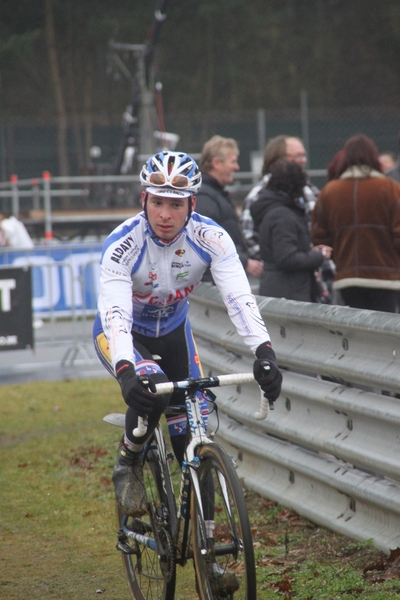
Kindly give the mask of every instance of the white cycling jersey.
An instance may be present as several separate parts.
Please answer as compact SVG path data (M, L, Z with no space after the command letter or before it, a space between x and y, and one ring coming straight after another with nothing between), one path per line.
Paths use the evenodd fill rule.
M166 242L155 236L143 212L125 221L112 232L104 243L101 265L100 292L98 306L104 332L109 344L113 367L122 359L135 363L131 330L150 337L164 336L177 328L186 318L189 306L188 296L199 283L205 270L209 267L227 309L230 318L247 345L255 352L259 345L270 340L269 336L232 240L226 231L210 219L193 212L187 224L172 241Z

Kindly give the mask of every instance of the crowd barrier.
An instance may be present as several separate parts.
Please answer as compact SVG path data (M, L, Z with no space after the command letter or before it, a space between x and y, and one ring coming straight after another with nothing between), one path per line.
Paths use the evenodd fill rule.
M95 314L99 289L100 263L102 243L97 241L92 243L74 243L39 245L31 250L14 250L5 248L0 250L0 266L21 267L30 266L32 273L32 305L34 316L53 320L57 318L69 317L73 318Z
M254 418L260 399L259 389L251 384L239 386L236 390L221 388L218 394L219 415L210 419L211 426L217 430L217 436L235 459L240 477L248 487L324 527L358 540L373 540L374 545L386 553L400 546L400 401L397 397L400 392L400 316L339 306L326 306L269 298L257 297L264 320L267 324L283 375L282 393L266 421L258 421ZM252 370L253 357L236 332L227 315L217 289L204 283L192 294L190 314L204 371L212 375Z

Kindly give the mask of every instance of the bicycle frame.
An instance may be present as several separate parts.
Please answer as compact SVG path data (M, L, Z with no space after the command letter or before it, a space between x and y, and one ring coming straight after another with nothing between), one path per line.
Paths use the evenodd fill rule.
M180 489L177 506L177 518L176 531L172 532L175 547L181 550L180 555L176 557L178 562L183 565L191 556L187 555L188 540L190 532L189 525L190 519L189 506L190 490L192 485L195 489L196 497L200 498L200 491L196 471L199 465L199 460L195 455L196 447L212 442L206 433L206 427L195 390L187 391L185 401L188 425L191 433L191 439L185 451L185 459L182 465L182 472L180 482ZM159 425L154 431L161 474L164 479L165 464L167 464L167 456L165 442ZM158 548L155 540L131 531L123 524L123 531L127 537L145 545L157 553L162 548ZM144 452L148 451L145 446Z
M206 433L206 427L195 390L187 393L185 402L186 406L187 420L191 435L191 439L185 451L185 459L182 465L182 471L180 489L177 512L177 530L175 536L175 547L180 550L180 556L176 557L178 562L184 564L188 558L192 558L188 554L187 550L189 546L188 542L190 531L189 525L190 519L189 503L191 488L193 486L197 499L200 499L200 489L197 474L197 470L199 466L199 459L195 456L196 450L199 446L212 442Z
M158 384L156 393L164 393L173 389L186 389L186 395L185 401L187 417L187 423L190 429L191 439L185 450L185 459L182 465L182 471L177 511L177 526L174 538L175 549L180 550L180 556L175 557L182 566L191 556L187 553L190 530L190 515L188 510L191 486L193 489L202 514L202 504L200 500L200 490L197 472L200 462L196 455L196 451L199 447L213 442L206 433L206 425L202 415L197 392L203 391L207 392L207 388L255 381L252 373L233 374L194 380L188 379L181 382ZM225 504L229 504L225 490ZM226 490L225 484L221 481L221 487ZM205 547L200 550L206 554Z

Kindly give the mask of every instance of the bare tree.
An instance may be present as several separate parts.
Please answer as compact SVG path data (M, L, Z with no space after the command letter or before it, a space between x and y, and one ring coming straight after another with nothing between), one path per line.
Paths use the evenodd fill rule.
M68 0L65 5L66 13L66 40L67 44L66 51L66 74L67 88L71 117L72 115L72 128L76 154L79 169L85 166L85 159L80 128L78 104L77 99L77 93L74 74L74 20L72 2Z
M69 176L69 164L67 148L67 116L58 56L56 44L56 39L52 0L45 0L44 6L45 8L45 26L47 47L50 66L50 72L55 99L57 115L57 148L60 176Z

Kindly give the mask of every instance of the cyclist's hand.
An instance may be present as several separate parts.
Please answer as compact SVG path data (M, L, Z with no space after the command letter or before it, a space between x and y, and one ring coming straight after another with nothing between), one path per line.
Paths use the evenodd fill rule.
M128 361L120 360L116 366L116 373L117 379L121 387L122 395L127 405L134 409L138 416L142 417L151 413L153 409L155 397L154 393L156 390L154 382L146 376L138 376L133 365Z
M282 379L282 375L277 365L275 353L269 343L264 343L259 346L256 351L257 358L255 359L253 369L254 377L264 393L264 396L269 400L273 402L278 398L281 390Z

